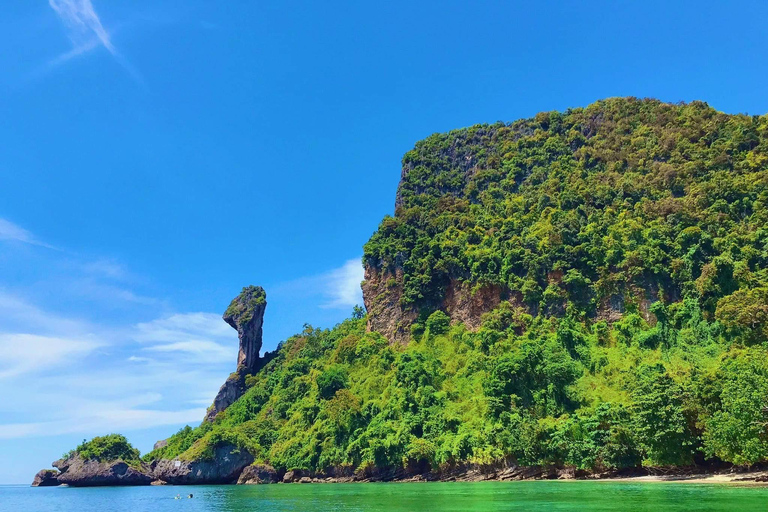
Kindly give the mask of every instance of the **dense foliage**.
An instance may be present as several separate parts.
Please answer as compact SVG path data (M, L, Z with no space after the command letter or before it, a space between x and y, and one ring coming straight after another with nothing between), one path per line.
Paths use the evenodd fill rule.
M262 287L252 285L243 288L240 294L230 304L224 314L224 318L233 318L237 317L238 321L243 324L247 323L252 319L254 311L257 307L264 305L266 302L266 293Z
M373 266L402 271L403 304L421 309L439 306L449 278L501 285L532 313L568 314L580 320L596 316L613 299L632 311L647 301L675 302L688 297L698 300L708 320L715 314L735 337L751 341L765 339L768 314L768 116L725 115L700 102L676 105L649 100L615 98L564 112L548 112L510 124L482 125L428 137L406 154L395 217L387 217L365 247L365 260Z
M131 445L123 435L117 434L112 434L104 436L98 436L89 441L85 440L72 451L64 455L67 458L73 455L79 455L83 460L96 460L102 462L108 462L120 460L130 464L135 464L140 462L140 454L138 450Z
M365 248L366 263L389 272L403 289L401 305L422 311L410 343L390 345L380 334L366 332L363 311L328 331L310 328L285 342L269 365L247 379L248 392L210 423L183 429L145 459L210 457L217 443L228 442L253 453L257 460L285 469L370 468L434 468L464 462L490 463L507 458L526 465L553 464L598 469L724 461L747 465L768 459L768 117L722 114L699 102L671 106L653 100L609 99L583 109L546 113L516 123L477 126L427 138L405 156L396 216L386 218ZM450 279L503 287L509 298L484 315L481 327L473 333L438 309Z
M348 320L330 330L308 329L284 343L276 359L249 380L250 390L212 422L179 431L166 446L147 455L146 459L180 456L183 460L213 456L213 447L225 441L252 452L258 460L286 469L309 469L387 467L435 468L464 461L483 463L511 457L522 464L562 464L588 469L618 468L638 465L687 464L706 459L748 464L768 459L767 417L764 409L768 392L768 355L764 347L741 348L724 340L722 327L705 321L695 301L687 301L671 315L677 336L676 343L649 348L641 341L658 334L636 314L629 314L612 328L603 323L590 326L567 319L527 317L525 334L515 334L515 324L504 322L504 310L488 314L482 328L472 333L459 324L438 333L427 332L407 346L391 345L378 334L365 332L365 320Z

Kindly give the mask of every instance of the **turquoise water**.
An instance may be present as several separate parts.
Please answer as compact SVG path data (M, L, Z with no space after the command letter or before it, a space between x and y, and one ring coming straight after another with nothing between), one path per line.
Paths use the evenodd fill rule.
M187 512L242 511L308 512L445 511L469 512L476 511L634 511L768 511L768 487L666 483L562 482L543 481L535 482L340 484L274 485L250 486L214 486L99 488L32 488L24 486L0 486L0 510L27 512L104 512L183 511ZM184 496L194 492L194 499L173 499L178 494Z

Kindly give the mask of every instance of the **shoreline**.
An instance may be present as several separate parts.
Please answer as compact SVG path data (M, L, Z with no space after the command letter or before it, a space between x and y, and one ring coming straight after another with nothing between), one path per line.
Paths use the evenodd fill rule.
M249 464L243 460L233 467L223 467L209 462L183 466L169 465L174 461L163 460L164 464L153 463L134 469L121 460L110 463L74 459L60 472L53 470L40 470L31 486L50 486L67 485L73 487L165 485L242 485L359 483L390 482L394 483L512 481L594 481L640 483L682 483L768 485L768 464L748 466L735 466L728 464L714 464L695 466L638 467L601 471L581 470L574 467L540 466L519 466L508 460L490 464L475 464L469 463L431 468L426 464L395 468L366 467L355 470L348 466L328 468L324 471L288 470L277 469L267 464Z
M762 465L754 467L698 467L694 466L671 468L662 467L636 468L595 473L568 468L540 467L504 467L500 468L476 467L455 468L451 471L431 472L404 474L400 471L369 474L365 475L357 474L335 477L295 471L269 482L240 480L239 485L252 485L274 483L320 484L327 483L416 483L439 482L468 482L551 481L583 481L604 482L721 484L768 486L768 468Z

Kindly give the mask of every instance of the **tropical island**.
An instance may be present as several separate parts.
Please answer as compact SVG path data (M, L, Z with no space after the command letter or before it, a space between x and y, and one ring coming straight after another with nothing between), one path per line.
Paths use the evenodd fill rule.
M671 104L649 99L613 98L563 112L548 112L507 124L478 125L425 138L404 156L394 215L385 217L364 248L363 307L329 330L310 327L281 343L274 352L260 355L267 294L261 287L247 286L225 311L224 320L238 332L240 346L236 369L223 385L201 425L185 427L142 456L116 433L84 442L36 476L35 485L121 485L406 480L463 480L586 477L753 466L768 462L768 116L728 115L699 102Z

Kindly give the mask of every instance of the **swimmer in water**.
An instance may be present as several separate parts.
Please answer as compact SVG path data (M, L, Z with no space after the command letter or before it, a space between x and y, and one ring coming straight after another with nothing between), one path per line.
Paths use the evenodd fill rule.
M189 493L188 498L191 499L193 498L193 494L190 494Z

